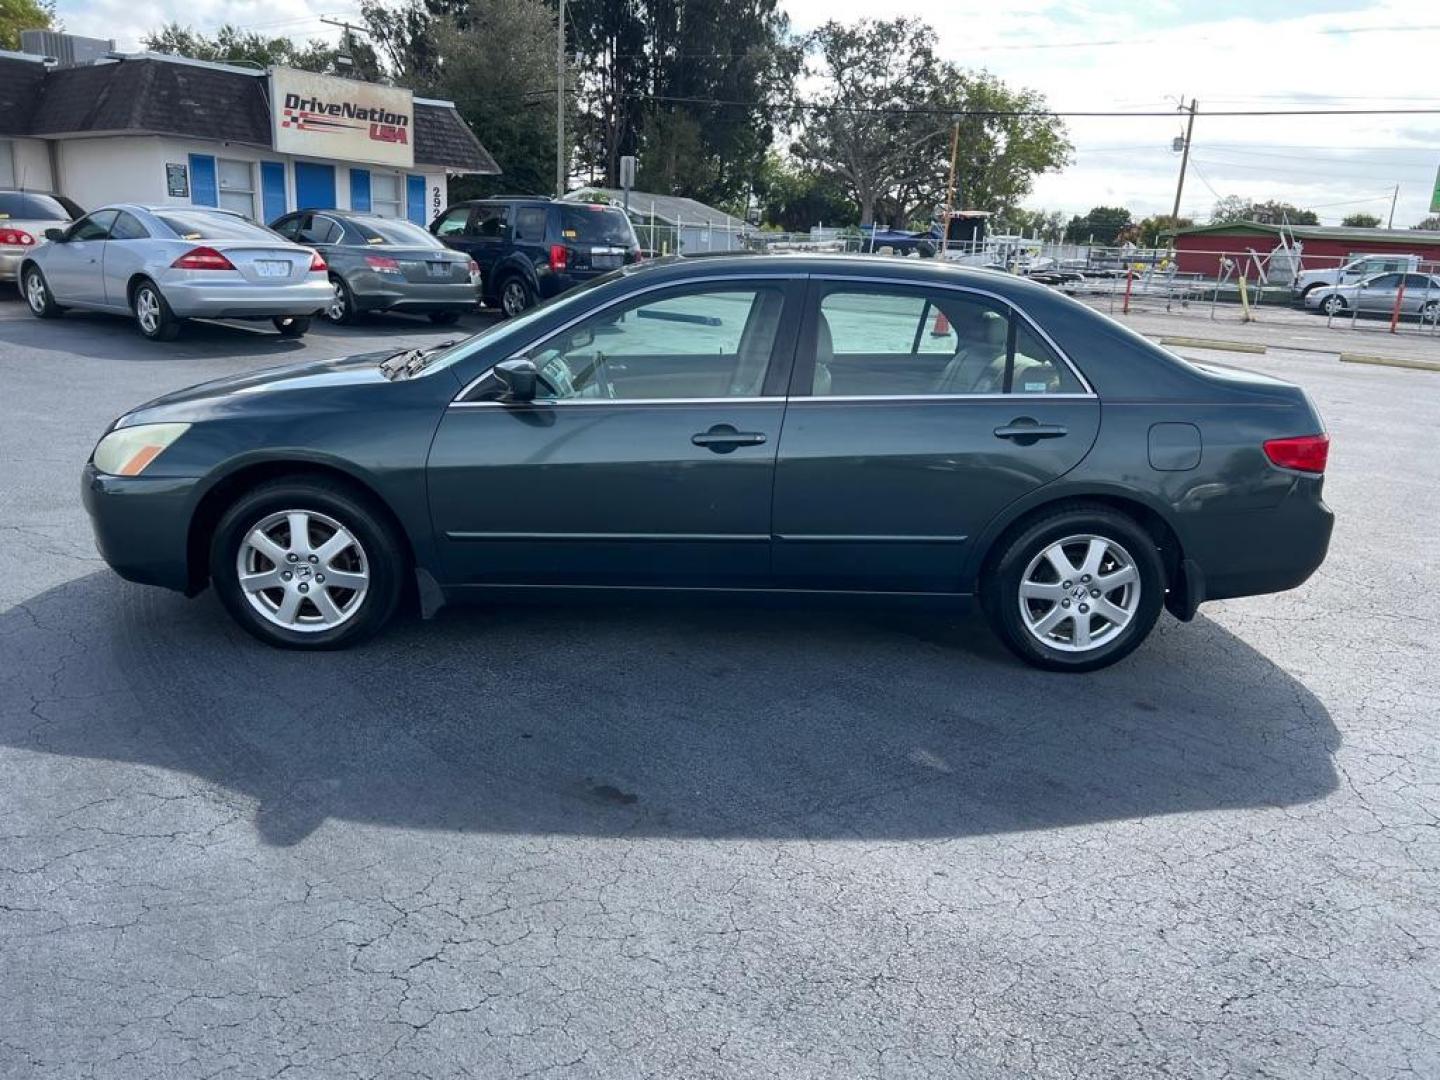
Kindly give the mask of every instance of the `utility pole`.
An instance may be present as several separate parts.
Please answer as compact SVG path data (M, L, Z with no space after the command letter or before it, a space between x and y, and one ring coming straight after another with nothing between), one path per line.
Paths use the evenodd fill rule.
M1184 183L1193 134L1193 127L1198 106L1198 101L1192 98L1188 111L1189 115L1183 147L1182 159L1172 215L1172 222L1178 222ZM1180 108L1184 108L1183 99Z
M368 35L368 29L351 23L342 19L338 20L323 16L319 19L322 23L344 29L343 50L336 58L337 65L350 68L352 73L357 71L354 59L355 49L354 31L358 30Z
M959 122L956 118L953 129L951 156L944 217L942 224L942 242L941 249L942 255L948 248L948 243L954 196L958 151Z
M1396 206L1398 199L1399 184L1397 182L1393 192L1387 228L1393 228L1393 223Z
M563 197L566 193L565 137L564 132L566 67L565 62L565 0L558 0L557 65L556 120L556 198Z

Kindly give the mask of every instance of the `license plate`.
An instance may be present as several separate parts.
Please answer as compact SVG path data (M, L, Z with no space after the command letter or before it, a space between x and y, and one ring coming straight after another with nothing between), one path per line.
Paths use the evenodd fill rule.
M268 260L257 260L255 264L257 275L261 277L285 277L290 275L290 265L288 261Z
M451 276L450 264L443 262L431 262L427 264L427 272L430 277L440 277L447 278Z
M596 268L615 268L622 265L622 256L618 254L592 254L592 265Z

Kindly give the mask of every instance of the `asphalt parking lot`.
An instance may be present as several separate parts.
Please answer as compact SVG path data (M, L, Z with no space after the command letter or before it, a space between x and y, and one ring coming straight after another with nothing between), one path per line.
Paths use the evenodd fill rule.
M1202 354L1302 382L1325 414L1334 441L1326 495L1339 518L1328 563L1302 589L1208 606L1186 627L1165 616L1150 642L1121 666L1084 677L1038 673L1013 662L971 616L743 605L587 604L447 610L343 655L270 652L232 625L209 593L193 601L118 581L96 557L78 494L78 471L107 420L155 394L208 377L294 359L442 340L454 333L400 318L316 330L300 343L236 326L194 326L173 345L149 345L120 321L79 315L43 324L7 295L0 311L0 749L0 1077L1007 1077L1387 1077L1440 1075L1437 870L1440 866L1440 564L1435 535L1440 516L1440 374L1345 365L1317 353Z

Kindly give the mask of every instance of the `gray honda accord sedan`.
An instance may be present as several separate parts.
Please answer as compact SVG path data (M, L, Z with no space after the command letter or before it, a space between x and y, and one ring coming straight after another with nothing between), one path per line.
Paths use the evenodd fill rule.
M663 259L615 272L470 338L441 347L268 369L179 391L124 414L104 433L84 470L83 491L102 555L123 577L195 594L212 581L229 612L252 634L274 645L307 649L347 646L380 630L408 594L426 616L448 601L546 589L847 593L950 605L975 596L1001 639L1022 659L1045 668L1082 672L1115 662L1140 645L1163 610L1188 621L1202 601L1284 590L1303 583L1325 558L1333 520L1321 496L1329 440L1303 390L1260 375L1188 363L1070 298L1007 275L876 257L726 256Z

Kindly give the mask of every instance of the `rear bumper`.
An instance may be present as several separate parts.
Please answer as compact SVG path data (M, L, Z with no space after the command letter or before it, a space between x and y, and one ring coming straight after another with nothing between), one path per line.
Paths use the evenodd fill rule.
M277 286L258 285L245 282L221 282L183 281L162 283L161 290L172 311L179 317L202 318L267 318L312 315L322 310L331 301L332 291L327 279Z
M1203 570L1203 597L1206 601L1286 591L1304 583L1325 560L1334 524L1334 516L1321 497L1321 478L1297 474L1295 482L1287 496L1275 507L1208 517L1198 534L1185 538L1185 555Z
M348 280L358 308L367 311L398 310L419 312L449 310L466 311L476 307L480 299L479 283L450 283L436 284L387 281L383 275L369 274Z
M0 246L0 281L13 282L18 280L18 272L20 264L25 255L35 249L29 247L7 246Z
M102 474L87 462L82 474L82 500L90 518L99 554L121 577L135 582L182 591L188 591L188 531L196 479L121 477Z

